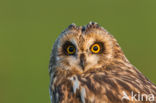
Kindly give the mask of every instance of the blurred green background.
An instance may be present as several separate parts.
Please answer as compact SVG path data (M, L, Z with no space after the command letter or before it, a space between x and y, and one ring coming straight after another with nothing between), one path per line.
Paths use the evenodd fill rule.
M49 79L48 70L49 58L51 51L52 45L59 34L70 24L74 22L78 25L84 25L91 21L96 21L105 28L112 34L116 37L123 50L130 61L144 74L153 82L156 84L156 28L156 0L66 0L62 1L58 0L0 0L0 103L50 103L49 92Z

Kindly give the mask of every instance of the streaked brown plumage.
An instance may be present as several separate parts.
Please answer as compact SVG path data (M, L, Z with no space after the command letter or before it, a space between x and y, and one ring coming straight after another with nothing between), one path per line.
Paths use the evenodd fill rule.
M49 70L50 76L50 94L52 103L134 103L150 103L148 102L155 103L156 101L156 86L152 83L140 72L128 61L121 49L115 38L105 30L97 24L91 21L88 25L84 26L76 26L75 24L71 24L58 38L54 44L50 60ZM135 100L131 96L132 91L135 94L137 94ZM142 96L142 94L150 95L151 97L147 98ZM123 98L125 92L129 99ZM155 101L150 101L152 100L152 95Z

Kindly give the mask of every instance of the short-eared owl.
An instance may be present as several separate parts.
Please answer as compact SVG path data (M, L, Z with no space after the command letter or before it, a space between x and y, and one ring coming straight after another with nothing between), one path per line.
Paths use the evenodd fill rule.
M75 24L71 24L64 32L62 32L54 44L50 60L49 70L50 78L50 94L52 103L138 103L147 102L156 103L156 86L152 83L140 72L131 64L125 56L119 45L114 37L96 23L91 22L85 26L76 26Z

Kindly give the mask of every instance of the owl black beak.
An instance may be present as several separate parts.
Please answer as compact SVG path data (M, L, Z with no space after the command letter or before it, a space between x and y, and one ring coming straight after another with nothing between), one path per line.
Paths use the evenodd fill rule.
M84 69L86 64L86 58L84 54L81 54L80 57L80 65L84 71Z

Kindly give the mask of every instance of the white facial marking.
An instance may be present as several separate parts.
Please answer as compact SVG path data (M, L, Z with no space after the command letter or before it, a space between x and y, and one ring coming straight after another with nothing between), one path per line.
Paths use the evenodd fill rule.
M87 64L86 69L89 68L90 68L96 65L98 61L98 56L94 55L89 56L87 57L87 61L88 65Z
M75 39L72 39L70 40L72 43L73 44L76 46L76 44L77 44Z
M92 63L94 64L92 65L97 64L98 58L98 56L94 55L90 55L92 56L88 56L87 61L88 63Z
M68 60L68 61L72 61L68 63L71 65L71 66L77 64L77 62L78 60L74 57L71 56Z

